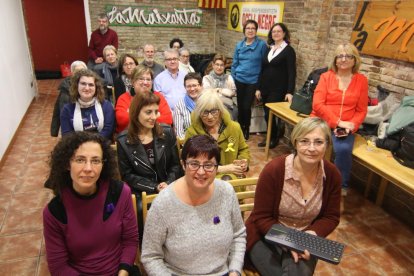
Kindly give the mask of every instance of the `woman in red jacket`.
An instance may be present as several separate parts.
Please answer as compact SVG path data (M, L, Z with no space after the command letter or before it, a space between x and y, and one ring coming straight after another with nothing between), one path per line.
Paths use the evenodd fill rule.
M302 254L292 251L288 251L278 246L266 242L264 237L273 225L279 223L295 229L305 231L311 234L324 237L331 233L339 223L341 190L340 186L341 180L338 169L331 163L323 158L331 142L331 135L330 130L326 122L319 118L306 118L297 124L291 134L291 141L295 149L293 154L277 157L267 164L261 173L257 185L253 211L246 222L247 234L247 252L250 259L261 275L292 275L312 275L317 262L316 258L310 256L307 250Z
M361 62L358 51L354 45L350 43L346 43L338 46L335 52L335 56L328 72L322 74L314 93L313 102L313 110L310 116L316 116L324 119L332 130L333 147L335 155L334 163L340 171L342 176L342 186L343 190L342 194L346 196L349 182L352 160L352 152L354 141L354 137L353 133L357 131L360 125L363 121L367 113L368 97L368 82L366 77L358 72Z
M168 125L172 125L172 113L169 107L167 102L164 97L161 93L156 91L152 92L153 79L154 79L152 70L144 65L138 65L134 70L132 77L132 82L133 88L132 90L121 95L118 99L115 110L116 120L117 125L116 130L118 134L124 130L127 129L129 121L129 111L130 105L132 101L133 96L137 93L153 93L157 95L160 99L159 108L159 113L160 115L157 120L158 123L163 123Z

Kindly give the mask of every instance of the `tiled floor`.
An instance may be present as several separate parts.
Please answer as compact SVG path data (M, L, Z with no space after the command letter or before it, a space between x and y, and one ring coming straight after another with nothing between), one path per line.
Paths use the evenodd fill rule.
M48 155L58 139L50 137L49 129L53 105L57 95L56 88L61 80L40 80L39 85L39 95L33 102L30 107L9 153L5 157L4 165L0 170L0 275L49 275L45 258L45 253L42 232L42 209L52 197L51 193L42 186L48 171L47 163ZM414 275L414 231L398 221L351 189L345 203L345 212L338 227L330 237L347 245L342 262L337 266L319 261L315 275ZM248 143L252 154L250 176L258 175L265 163L264 158L264 150L257 148L257 142L263 138L253 134ZM286 150L287 146L281 145L270 152L274 156Z

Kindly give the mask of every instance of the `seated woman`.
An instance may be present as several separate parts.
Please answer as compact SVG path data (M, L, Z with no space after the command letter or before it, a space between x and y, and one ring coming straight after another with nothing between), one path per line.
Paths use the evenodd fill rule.
M139 93L133 98L130 109L130 119L128 130L121 133L117 139L117 146L119 169L123 180L131 187L132 191L137 197L137 206L141 212L142 208L141 199L141 193L144 191L150 194L157 193L181 176L181 172L176 144L176 138L173 129L169 126L160 126L156 120L159 116L159 108L160 98L155 93ZM141 231L143 223L140 220L138 223ZM142 215L137 216L142 220Z
M114 110L110 102L105 99L105 93L103 89L100 77L97 74L90 70L86 69L87 70L81 70L75 73L71 80L71 86L70 95L71 103L66 104L61 112L60 118L62 135L65 135L71 132L78 131L92 131L96 132L111 140L115 124Z
M220 54L216 54L211 62L213 71L212 69L209 73L203 77L203 88L205 89L214 88L219 95L221 100L231 115L233 120L237 120L237 105L233 101L232 97L236 96L236 87L232 76L225 73L225 69L226 59L224 55Z
M307 250L302 254L284 249L276 245L267 243L264 238L266 234L274 224L278 223L319 236L325 237L333 231L339 223L341 191L341 176L336 166L324 159L325 152L331 143L330 129L324 120L317 118L306 118L299 122L294 128L291 134L291 141L294 147L294 153L287 156L278 156L266 165L260 175L256 189L254 204L254 209L246 222L247 234L247 252L252 262L261 275L280 275L284 272L288 271L287 275L312 275L317 262L316 258L310 256Z
M215 179L220 158L220 150L212 137L205 135L196 135L187 140L182 150L181 165L185 171L185 175L170 185L155 200L150 209L146 220L141 260L148 275L219 275L240 276L242 271L246 241L245 227L242 219L237 197L232 186L226 182Z
M104 88L106 89L106 97L107 99L111 99L111 103L116 101L112 98L112 90L114 86L114 81L118 76L118 61L117 50L114 46L110 45L108 45L104 47L103 52L103 56L105 61L102 65L102 69L100 69L98 73L103 80L104 84Z
M66 77L60 84L58 88L59 94L56 100L54 107L51 124L51 136L56 137L58 136L61 123L60 122L60 117L61 111L66 103L70 103L70 93L71 79L73 74L82 69L87 69L86 64L82 61L77 60L72 63L70 67L71 71L71 76Z
M139 271L133 265L136 255L138 243L137 223L132 203L130 188L124 183L114 179L117 175L115 153L105 139L98 134L86 132L76 132L65 136L55 147L51 154L50 163L49 187L53 190L55 196L43 210L43 222L46 253L49 270L52 275L139 275Z
M131 80L133 71L138 64L136 57L130 54L123 54L120 59L119 61L118 72L118 77L114 78L115 100L115 105L120 95L124 94L123 93L131 91L132 87L132 82Z
M153 73L151 69L143 65L138 65L134 70L132 74L132 81L133 89L130 91L121 95L118 99L115 109L116 120L117 122L116 133L120 133L128 127L129 119L130 118L129 113L131 102L135 94L147 93L151 93L156 95L160 98L159 107L159 116L156 122L171 125L173 121L172 118L172 113L167 102L164 97L161 93L156 91L152 92L153 78Z
M187 93L184 98L179 101L176 105L174 109L173 115L174 127L176 134L180 139L184 139L186 129L190 126L191 122L191 113L195 107L197 98L198 98L202 90L201 82L202 82L201 76L197 73L188 73L184 79L184 85Z
M194 68L191 66L190 61L190 54L189 50L183 47L179 49L179 70L185 72L186 74L188 73L195 72Z
M217 94L213 89L206 89L198 98L196 107L191 115L191 126L186 130L185 141L194 135L205 134L212 136L218 143L220 150L220 161L217 172L217 177L221 177L225 180L234 179L242 176L247 172L250 155L248 146L244 139L242 131L238 123L231 120L229 112L225 108Z
M316 116L321 118L328 122L329 126L332 130L333 149L335 156L334 162L340 171L342 178L342 191L344 196L346 196L349 183L352 161L352 152L355 136L353 135L359 128L367 113L368 99L368 79L362 74L358 73L361 61L357 48L351 43L346 43L338 46L328 72L322 74L314 93L312 111L311 116Z

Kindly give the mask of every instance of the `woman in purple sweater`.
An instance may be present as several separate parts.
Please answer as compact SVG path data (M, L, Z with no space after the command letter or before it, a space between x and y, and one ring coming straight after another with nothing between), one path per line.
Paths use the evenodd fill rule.
M43 214L44 233L48 265L51 275L139 275L138 268L133 266L137 251L138 239L137 223L132 203L130 188L125 183L112 179L117 175L116 167L115 154L103 137L95 133L85 132L76 132L67 135L58 143L51 154L50 163L50 173L47 186L53 190L55 196L44 209Z

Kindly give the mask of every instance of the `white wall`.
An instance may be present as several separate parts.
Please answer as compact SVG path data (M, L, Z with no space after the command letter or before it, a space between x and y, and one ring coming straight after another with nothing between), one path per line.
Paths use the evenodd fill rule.
M31 63L31 59L25 27L21 1L11 0L2 0L0 11L0 17L2 20L2 26L0 29L0 36L3 40L0 44L0 159L2 158L16 130L31 102L36 93L36 84Z

